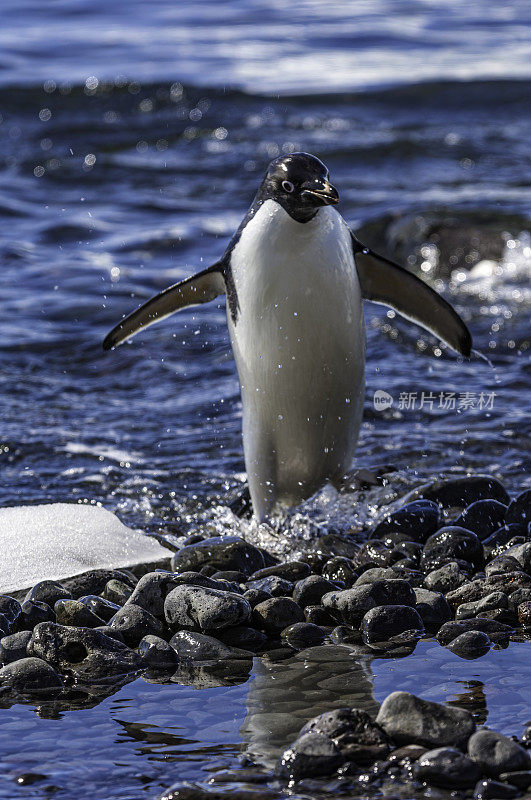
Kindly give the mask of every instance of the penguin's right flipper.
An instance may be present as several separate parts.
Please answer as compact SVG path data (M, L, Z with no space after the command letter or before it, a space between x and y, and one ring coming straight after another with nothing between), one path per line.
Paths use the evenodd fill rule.
M407 270L364 246L351 234L355 261L363 298L392 308L405 318L426 329L445 342L455 351L466 357L471 356L472 338L467 327L461 318L449 303L423 281Z
M186 307L202 304L210 301L227 291L222 266L219 262L210 267L180 282L169 287L149 300L119 323L113 329L106 337L103 343L103 349L108 350L116 347L150 325L161 320Z

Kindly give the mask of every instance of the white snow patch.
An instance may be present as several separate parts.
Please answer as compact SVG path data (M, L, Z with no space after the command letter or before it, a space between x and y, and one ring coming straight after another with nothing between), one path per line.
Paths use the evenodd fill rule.
M56 503L43 505L0 508L0 539L2 550L0 565L0 594L27 588L42 580L58 580L76 575L91 569L129 567L144 562L154 562L170 556L170 551L159 544L156 540L126 526L111 512L101 507L77 504Z

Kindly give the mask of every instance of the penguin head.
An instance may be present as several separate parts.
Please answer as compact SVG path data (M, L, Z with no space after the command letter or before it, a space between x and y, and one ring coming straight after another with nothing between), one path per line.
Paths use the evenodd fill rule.
M338 203L339 197L336 188L329 183L329 172L326 166L315 156L305 153L293 153L288 155L277 158L270 163L263 180L259 194L261 200L272 199L279 203L294 220L301 222L307 222L316 215L320 207L327 205L334 205Z

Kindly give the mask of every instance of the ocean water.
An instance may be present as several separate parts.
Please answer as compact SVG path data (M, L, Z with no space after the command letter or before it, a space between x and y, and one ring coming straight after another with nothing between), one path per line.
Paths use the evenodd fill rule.
M528 486L530 241L529 143L531 82L530 7L522 0L500 4L431 0L365 0L355 3L207 2L114 2L2 0L0 30L0 355L0 506L65 500L104 504L129 525L175 537L203 524L234 530L238 524L225 507L244 481L239 390L221 302L186 311L148 330L115 352L103 354L101 340L120 318L156 292L218 259L250 203L270 158L303 149L325 160L341 196L340 211L363 241L407 264L444 293L468 322L476 348L491 360L462 361L420 330L375 306L367 305L367 383L365 416L355 461L362 467L394 466L391 484L400 493L438 474L488 473L499 476L512 494ZM110 742L120 740L103 703L97 712L68 712L56 723L66 743L77 724L81 743L74 771L44 770L59 799L108 773L111 758L115 785L107 793L100 785L91 798L151 797L177 774L144 772L152 751L138 743L130 766L123 767ZM233 719L218 718L231 734L205 737L197 692L175 684L151 689L147 704L173 691L177 710L188 702L192 721L183 736L191 754L185 777L202 776L211 755L230 765L241 748L240 720L246 716L247 688L210 689L214 718L225 694L234 700ZM374 506L325 494L300 511L299 521L317 510L333 524L376 513ZM31 747L40 741L41 766L53 733L26 709L10 710L13 732L32 721ZM501 682L528 669L512 645L491 668ZM504 692L494 690L487 698L499 727L512 707ZM100 725L111 725L107 753L81 763L96 741ZM18 789L9 781L5 796L42 797L46 782ZM390 393L394 404L384 411L374 409L374 391ZM134 709L145 685L122 689ZM135 720L127 741L150 739ZM474 666L460 662L464 681L474 681ZM133 790L124 773L149 776ZM155 705L144 718L146 725L158 725ZM91 734L81 716L96 714ZM398 670L393 686L411 684ZM105 702L121 710L121 695Z

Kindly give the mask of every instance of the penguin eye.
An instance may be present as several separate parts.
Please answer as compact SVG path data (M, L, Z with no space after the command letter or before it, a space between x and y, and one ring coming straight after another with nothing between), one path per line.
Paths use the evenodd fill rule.
M294 190L294 184L288 180L284 180L281 185L284 190L288 193L292 193Z

